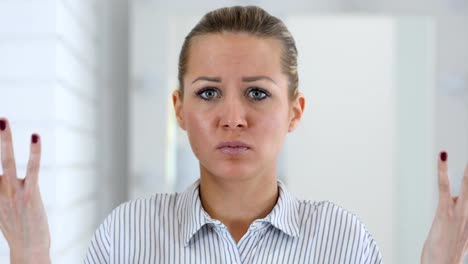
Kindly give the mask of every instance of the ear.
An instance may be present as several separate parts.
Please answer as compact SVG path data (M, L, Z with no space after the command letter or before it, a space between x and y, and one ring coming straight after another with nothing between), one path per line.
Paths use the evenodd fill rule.
M180 127L184 130L186 130L185 127L184 117L183 112L183 96L180 90L178 89L172 93L172 99L176 117L178 123Z
M299 92L296 98L291 104L292 104L290 114L289 125L288 132L293 132L300 122L301 119L305 108L305 98L303 94Z

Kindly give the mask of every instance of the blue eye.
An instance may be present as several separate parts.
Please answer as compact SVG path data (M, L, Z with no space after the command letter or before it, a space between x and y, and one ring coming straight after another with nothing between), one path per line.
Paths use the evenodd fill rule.
M221 95L219 95L219 91L215 88L205 88L197 92L197 95L203 99L204 100L211 100L215 98L217 98Z
M247 94L251 99L259 101L264 99L270 96L271 95L267 92L261 89L257 88L253 88L249 90L248 90Z

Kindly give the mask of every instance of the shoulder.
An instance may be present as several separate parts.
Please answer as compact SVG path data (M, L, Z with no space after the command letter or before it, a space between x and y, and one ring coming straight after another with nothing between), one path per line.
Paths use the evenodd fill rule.
M323 220L328 220L329 224L332 224L336 221L351 221L357 226L365 229L364 225L357 215L330 201L317 201L303 200L299 200L299 214L304 218L313 218Z
M311 240L314 248L310 250L316 250L323 253L322 257L330 256L331 252L335 252L334 260L338 259L337 263L382 263L382 257L376 242L368 231L363 223L355 214L332 202L328 201L315 201L299 200L298 206L301 235L306 240ZM325 260L320 263L325 263ZM328 252L327 254L322 252Z
M379 259L381 258L379 250L376 242L372 235L370 234L362 220L355 214L330 201L314 201L300 200L299 213L306 226L302 226L303 231L309 228L315 230L310 233L314 239L319 240L331 241L341 247L347 244L353 248L355 247L365 255Z
M113 209L104 221L109 227L114 226L118 226L124 224L128 224L128 222L133 222L147 218L153 221L158 218L169 215L174 211L174 206L178 196L181 194L177 193L157 193L159 194L154 194L148 197L133 199L122 203Z
M112 262L112 257L129 254L130 248L126 248L122 251L120 246L129 242L127 241L139 241L143 244L149 240L153 241L153 237L147 234L156 232L156 228L167 219L171 219L173 215L175 201L178 195L176 192L171 194L155 194L149 197L130 200L122 203L113 209L107 216L95 232L90 244L86 258L84 263L96 263L96 260L106 260Z

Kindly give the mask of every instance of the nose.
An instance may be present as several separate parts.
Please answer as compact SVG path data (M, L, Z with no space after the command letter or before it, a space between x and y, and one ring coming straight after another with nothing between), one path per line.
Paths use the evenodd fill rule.
M225 129L238 129L247 127L246 112L245 108L239 100L227 100L223 102L223 106L220 110L220 126Z

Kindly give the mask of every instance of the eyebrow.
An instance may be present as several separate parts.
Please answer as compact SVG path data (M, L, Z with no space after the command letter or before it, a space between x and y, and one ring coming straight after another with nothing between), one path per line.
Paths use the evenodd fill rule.
M267 80L272 82L275 84L277 83L272 79L270 77L264 76L252 76L250 77L243 77L242 80L244 82L252 82L260 80ZM213 77L201 76L192 81L192 84L198 81L202 80L214 82L221 82L221 78L217 77Z
M214 82L221 82L221 78L217 77L211 77L201 76L192 81L192 84L196 82L197 81L202 80Z

